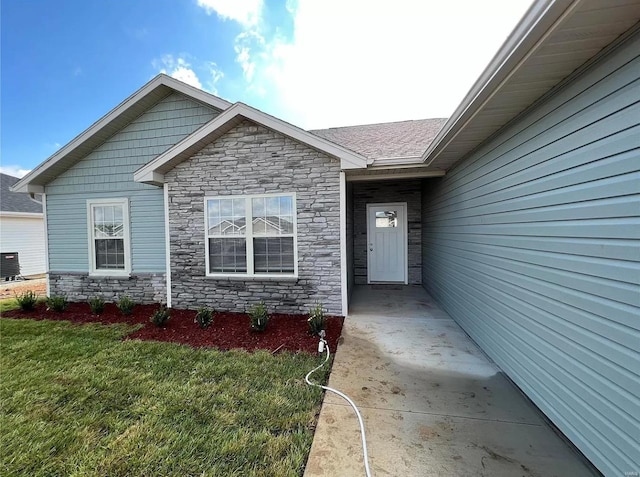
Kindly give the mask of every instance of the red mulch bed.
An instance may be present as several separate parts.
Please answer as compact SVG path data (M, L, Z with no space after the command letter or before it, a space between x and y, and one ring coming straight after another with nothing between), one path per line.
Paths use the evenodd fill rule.
M77 323L100 323L109 324L116 323L143 324L141 329L129 335L124 339L135 339L173 342L198 347L213 347L224 350L240 348L249 351L263 349L275 352L287 351L317 353L318 338L308 334L307 315L272 314L267 329L263 332L250 331L250 320L246 314L226 312L215 313L212 325L202 330L194 320L196 312L191 310L172 309L170 319L165 327L157 327L148 320L158 305L137 305L131 315L123 316L114 303L106 304L104 312L99 315L92 315L88 303L70 303L65 311L60 313L47 310L45 304L38 304L34 311L24 312L20 310L14 310L3 313L3 317L12 318L26 318L40 320L65 320ZM330 316L327 320L326 338L331 350L335 352L342 328L343 318Z

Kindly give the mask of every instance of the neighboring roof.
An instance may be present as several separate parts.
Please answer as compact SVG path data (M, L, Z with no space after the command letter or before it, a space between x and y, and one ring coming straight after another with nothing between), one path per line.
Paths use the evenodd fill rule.
M164 174L189 157L239 124L246 119L305 144L310 147L333 157L340 159L342 169L367 168L367 158L342 146L310 133L288 123L242 103L238 102L207 123L199 129L159 156L136 171L134 175L134 181L158 185L164 183Z
M10 187L19 181L19 178L0 173L0 211L3 212L17 213L38 214L42 214L42 202L32 199L28 193L18 193L10 191Z
M40 193L44 192L43 186L84 157L154 105L176 91L186 95L195 100L220 111L229 107L231 103L163 74L159 74L133 94L29 173L16 184L14 190L21 192L33 192Z
M372 124L315 130L308 131L361 154L370 159L378 160L382 159L413 158L420 157L429 145L438 132L446 122L446 118L431 118L433 119L412 120L396 122Z
M640 17L640 0L536 0L528 11L423 155L422 159L430 169L447 170L516 117L555 88L574 72L594 58L605 48L621 36L638 29Z

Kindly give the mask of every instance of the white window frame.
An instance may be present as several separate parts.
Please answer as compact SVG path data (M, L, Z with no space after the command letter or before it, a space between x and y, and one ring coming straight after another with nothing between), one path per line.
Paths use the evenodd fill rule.
M243 195L206 196L204 199L204 219L205 265L205 273L207 277L223 278L260 279L298 279L298 261L297 218L296 193L291 191L290 193L279 193ZM272 198L275 197L292 197L293 223L293 256L294 269L293 273L279 273L275 272L265 273L254 273L254 253L253 238L280 237L280 236L261 235L253 236L253 218L252 199L263 198ZM209 236L208 211L208 200L225 200L242 199L246 201L245 209L246 217L246 234L242 236L231 235L226 238L244 238L246 242L247 273L210 273L209 246L209 239L217 236Z
M87 223L89 247L89 259L90 275L97 276L130 276L131 272L131 250L130 231L129 208L129 200L126 198L106 198L102 199L87 199ZM95 206L104 206L107 205L121 206L123 210L123 222L124 228L123 237L124 255L125 265L124 269L98 269L96 266L96 259L95 240L98 238L94 236L94 215L93 211Z

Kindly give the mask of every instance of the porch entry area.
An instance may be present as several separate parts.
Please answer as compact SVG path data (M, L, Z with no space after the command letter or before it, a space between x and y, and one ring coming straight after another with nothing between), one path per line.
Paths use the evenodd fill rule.
M404 180L373 180L346 182L346 242L348 295L352 294L354 286L372 284L412 284L417 285L422 283L421 216L422 181L418 179Z

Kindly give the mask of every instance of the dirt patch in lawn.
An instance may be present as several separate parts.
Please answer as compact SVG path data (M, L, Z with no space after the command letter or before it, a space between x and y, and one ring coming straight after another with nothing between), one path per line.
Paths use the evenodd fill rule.
M308 333L307 315L272 314L267 329L263 332L251 331L249 316L241 313L221 312L215 313L212 325L202 330L194 320L197 312L190 310L171 309L171 320L163 327L157 327L148 321L158 305L137 305L131 315L123 316L115 304L106 304L104 312L99 315L92 314L88 303L70 303L64 313L47 310L45 304L38 304L35 310L27 312L14 310L3 313L3 317L12 318L26 318L40 320L66 320L76 323L123 323L143 325L141 329L129 335L124 339L134 339L172 342L186 344L195 347L213 347L224 350L240 348L250 351L261 349L269 350L273 352L290 351L317 352L318 338ZM327 320L326 333L330 349L335 352L342 328L343 318L330 316Z
M12 298L16 295L20 295L26 291L31 290L39 296L46 296L46 278L37 278L39 279L34 279L15 281L0 281L0 299Z

